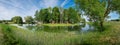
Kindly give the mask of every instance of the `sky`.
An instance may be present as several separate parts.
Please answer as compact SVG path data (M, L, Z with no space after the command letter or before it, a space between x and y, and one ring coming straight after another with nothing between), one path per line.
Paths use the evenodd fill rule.
M55 7L56 6L65 8L74 7L75 7L75 5L74 0L0 0L0 20L10 20L12 17L17 16L21 16L23 18L26 16L33 16L34 18L35 11L38 10L43 9L41 8ZM118 14L117 14L114 12L110 14L111 18L109 19L117 19L118 18Z

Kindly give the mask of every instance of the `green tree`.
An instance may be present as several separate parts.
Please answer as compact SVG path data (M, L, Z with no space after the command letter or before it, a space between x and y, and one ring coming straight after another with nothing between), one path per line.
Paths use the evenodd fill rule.
M39 13L39 17L41 22L44 23L45 17L44 13L45 15L44 10L45 9L41 9Z
M35 16L36 21L46 23L53 23L51 22L56 23L62 23L64 19L65 24L66 23L69 23L67 22L71 23L75 23L80 22L80 14L78 13L79 12L74 9L75 8L70 7L69 9L62 9L61 7L62 11L61 13L63 14L60 14L60 11L58 7L53 7L55 8L49 8L41 9L40 11L36 11Z
M79 13L73 8L71 6L68 10L68 14L69 16L68 17L69 23L75 23L80 22L80 19L79 21L80 17Z
M64 13L63 15L64 11L64 8L60 7L59 6L60 18L59 16L60 20L60 23L63 23L63 19Z
M48 9L46 8L47 9L43 9L42 13L43 11L42 16L44 16L40 18L43 18L43 22L46 23L48 23L50 18L50 13Z
M36 11L34 17L35 15L35 20L37 21L41 21L40 15L38 10Z
M69 13L67 9L64 9L63 14L64 14L63 18L63 22L66 23L68 23L68 18L69 14L67 13Z
M119 9L120 11L120 7L119 4L120 6L120 1L118 0L75 0L75 2L77 6L77 8L78 6L80 10L84 12L84 14L88 16L91 21L91 23L92 21L94 25L98 28L100 28L101 31L104 30L104 26L103 26L105 18L109 15L107 14L110 14L110 12L114 11L120 12Z
M51 16L52 12L51 13L52 9L50 8L46 8L44 9L39 10L41 11L36 11L35 16L36 21L40 22L47 23L51 22L52 18L52 14Z
M13 22L17 24L23 24L23 22L22 17L18 16L16 16L11 19L12 21Z
M34 22L34 20L31 16L27 16L24 18L26 23L29 24L33 24Z
M46 10L45 8L45 14L43 14L47 16L45 16L46 20L45 19L46 23L50 23L52 19L52 14L51 16L52 12L51 13L52 9L51 8L47 8Z
M57 24L60 20L60 15L59 8L58 7L54 7L52 11L53 19Z
M50 6L48 9L48 13L47 11L48 15L48 19L47 17L48 23L52 23L52 19L53 21L52 16L53 18L52 13L52 8Z

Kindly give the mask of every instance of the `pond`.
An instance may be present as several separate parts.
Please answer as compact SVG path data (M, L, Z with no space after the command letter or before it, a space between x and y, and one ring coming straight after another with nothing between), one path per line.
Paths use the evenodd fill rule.
M16 24L10 24L16 26L19 28L21 28L32 31L40 31L53 32L72 32L73 31L77 33L83 32L87 32L94 29L93 27L87 24L82 25L70 26L46 26L34 24L33 25L31 24L24 24L21 26L20 26Z

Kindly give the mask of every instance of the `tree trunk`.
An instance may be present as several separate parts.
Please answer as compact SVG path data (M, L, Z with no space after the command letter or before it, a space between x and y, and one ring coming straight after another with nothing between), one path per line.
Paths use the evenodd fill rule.
M103 21L100 21L100 31L103 31L104 29L103 25Z

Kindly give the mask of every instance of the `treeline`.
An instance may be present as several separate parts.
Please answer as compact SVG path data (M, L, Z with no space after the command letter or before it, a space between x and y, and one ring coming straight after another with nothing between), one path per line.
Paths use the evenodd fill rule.
M38 11L39 10L36 11L34 16L36 17L34 19L32 16L28 16L24 17L25 22L23 22L23 20L21 16L15 16L10 19L12 20L6 21L8 20L4 21L0 21L0 22L7 23L20 24L31 24L40 23L38 22L43 23L54 23L52 24L57 23L68 23L72 24L76 23L85 22L85 19L81 17L80 13L74 8L71 7L66 9L58 7L53 7L55 8L47 8L41 9Z
M11 22L11 20L0 20L0 23L6 23Z
M19 24L35 24L35 21L33 17L32 16L28 16L24 17L25 22L23 22L23 20L21 16L16 16L11 19L12 23Z
M33 17L32 16L28 16L24 17L25 22L24 22L22 17L20 16L15 16L10 19L12 20L0 20L0 23L9 24L35 24L35 21Z
M35 20L39 22L46 23L79 23L81 21L81 17L79 12L73 8L71 7L67 9L60 8L56 7L52 8L47 8L39 10L40 11L37 10L35 14Z
M109 20L112 21L120 21L120 19L111 19L113 20Z

